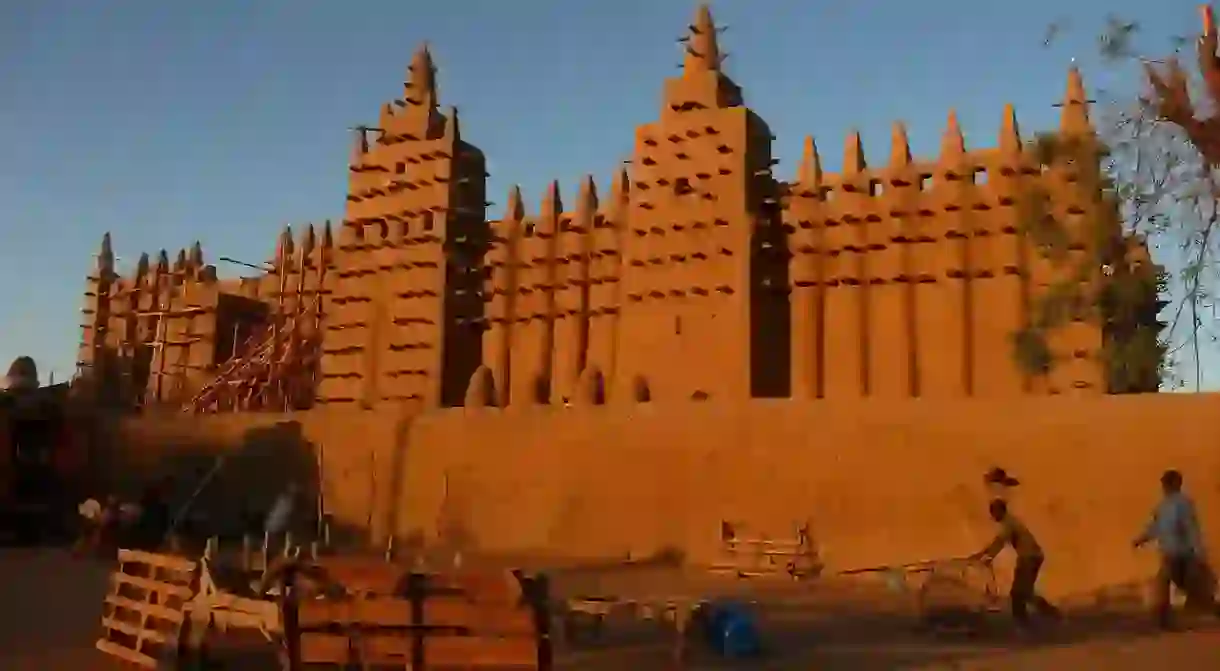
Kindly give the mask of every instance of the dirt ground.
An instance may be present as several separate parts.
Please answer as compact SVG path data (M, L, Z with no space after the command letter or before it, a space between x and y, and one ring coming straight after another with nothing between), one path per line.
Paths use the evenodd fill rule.
M974 640L938 640L913 632L910 612L899 595L874 584L747 582L713 578L666 568L559 570L554 577L554 591L565 596L618 595L641 598L647 595L713 593L756 602L770 654L762 659L731 664L700 654L693 661L692 669L849 669L853 671L937 669L1014 671L1029 669L1109 669L1117 671L1162 667L1186 670L1220 669L1220 627L1209 625L1178 633L1156 633L1139 613L1084 613L1071 615L1053 631L1033 638L1020 638L1000 624L995 632ZM73 559L60 550L0 550L0 650L0 667L8 671L99 671L121 668L93 649L108 567L100 562ZM631 668L637 671L668 668L669 635L653 622L646 625L610 620L602 640L564 646L557 656L558 668L591 671ZM253 668L274 669L262 663Z

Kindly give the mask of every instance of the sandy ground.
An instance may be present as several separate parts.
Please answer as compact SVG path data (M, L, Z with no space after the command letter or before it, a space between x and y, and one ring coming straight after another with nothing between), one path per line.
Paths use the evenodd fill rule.
M693 661L693 669L806 669L863 671L941 669L1012 671L1030 669L1142 669L1160 667L1187 670L1220 669L1220 626L1169 634L1155 633L1138 614L1083 614L1068 618L1053 631L1035 638L1018 638L1000 623L995 632L975 640L938 640L912 632L910 615L900 598L880 596L873 586L781 582L767 583L718 580L661 569L557 572L554 590L567 595L617 594L638 597L685 593L723 593L745 600L756 599L771 653L766 659L728 664L700 654ZM99 671L121 668L93 649L108 567L102 563L72 559L61 551L0 549L0 599L6 606L0 618L0 669L7 671ZM611 620L601 641L567 645L558 655L558 668L591 671L631 668L635 671L670 668L667 635L654 623L636 624ZM246 668L273 669L265 663Z

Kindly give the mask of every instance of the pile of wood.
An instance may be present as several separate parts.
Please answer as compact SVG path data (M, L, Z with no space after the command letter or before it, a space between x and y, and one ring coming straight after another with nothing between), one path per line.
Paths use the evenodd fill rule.
M734 575L739 578L786 575L794 579L819 576L823 566L811 536L809 522L797 526L792 537L776 539L764 537L743 537L740 526L727 522L721 522L721 560L711 566L711 572Z
M396 668L420 671L442 668L517 669L550 669L551 659L545 580L526 578L507 572L449 572L437 574L412 573L400 565L373 559L334 557L311 563L286 564L282 569L286 595L284 614L284 668L293 671L316 665L354 665L363 668Z

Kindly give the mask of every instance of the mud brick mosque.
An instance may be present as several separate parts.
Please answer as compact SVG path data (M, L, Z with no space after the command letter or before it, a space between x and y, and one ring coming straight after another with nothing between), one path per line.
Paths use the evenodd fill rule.
M426 47L415 53L402 97L385 104L375 127L360 130L353 149L344 221L281 234L273 261L256 277L220 280L198 244L177 254L142 255L133 275L118 275L108 234L88 283L79 366L84 387L124 409L169 405L190 412L303 409L323 405L371 406L397 402L420 407L616 404L768 398L820 399L997 397L1156 391L1155 373L1116 380L1103 352L1156 325L1157 297L1152 289L1129 320L1102 309L1079 309L1044 333L1044 363L1024 366L1018 351L1042 300L1068 286L1087 298L1118 277L1156 272L1142 240L1123 234L1116 204L1103 190L1097 142L1079 72L1069 74L1057 137L1077 147L1076 160L1045 163L1020 136L1012 107L998 115L995 147L968 150L950 112L937 158L912 158L904 126L895 123L887 159L869 166L858 134L847 137L840 174L826 173L811 138L791 180L775 176L772 132L723 70L712 14L703 6L689 29L682 72L664 82L658 118L636 128L634 157L600 194L589 176L564 201L558 182L529 200L514 187L500 220L488 220L485 154L461 130L456 110L441 111L432 59ZM1035 233L1039 222L1051 222L1064 239L1054 254Z

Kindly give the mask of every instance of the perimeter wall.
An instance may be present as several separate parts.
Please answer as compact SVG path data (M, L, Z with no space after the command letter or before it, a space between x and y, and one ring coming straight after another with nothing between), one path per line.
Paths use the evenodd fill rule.
M1086 591L1151 575L1156 557L1129 547L1159 495L1158 474L1167 467L1181 469L1199 506L1209 542L1220 538L1220 455L1214 426L1220 394L1087 397L1045 397L994 401L872 401L865 403L756 401L743 405L646 403L618 408L606 406L447 409L413 417L387 410L313 411L287 416L250 415L126 420L112 428L123 471L145 473L166 469L174 452L264 454L259 458L235 458L228 469L229 499L248 484L273 497L281 474L318 472L312 461L320 451L326 506L339 521L383 540L388 533L434 540L442 530L460 526L468 543L484 550L546 552L567 556L645 555L664 548L682 548L692 562L716 557L720 520L736 521L751 535L790 536L794 525L807 518L829 570L956 556L978 550L992 535L981 476L988 467L1000 465L1023 480L1013 504L1049 553L1044 580L1050 594Z

